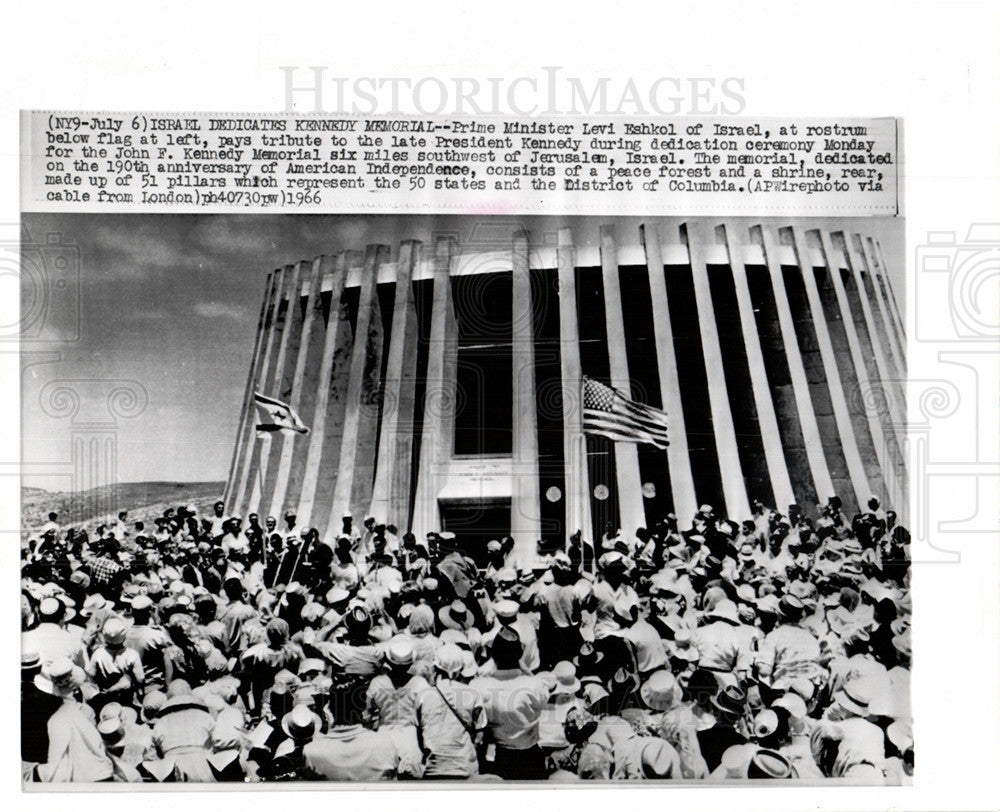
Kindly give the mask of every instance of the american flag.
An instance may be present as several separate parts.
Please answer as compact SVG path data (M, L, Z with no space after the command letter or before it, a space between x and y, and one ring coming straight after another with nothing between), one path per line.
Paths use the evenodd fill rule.
M632 401L615 389L588 378L584 376L584 398L583 429L586 434L600 435L616 441L650 444L665 450L669 444L667 434L667 414L658 409Z

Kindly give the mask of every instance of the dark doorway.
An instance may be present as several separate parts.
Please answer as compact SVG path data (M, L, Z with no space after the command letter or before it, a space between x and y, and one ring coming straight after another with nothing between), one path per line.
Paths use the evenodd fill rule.
M511 505L509 499L498 499L487 501L440 501L442 529L454 533L464 553L475 560L478 566L482 567L486 565L486 546L491 539L498 539L509 534L511 523Z

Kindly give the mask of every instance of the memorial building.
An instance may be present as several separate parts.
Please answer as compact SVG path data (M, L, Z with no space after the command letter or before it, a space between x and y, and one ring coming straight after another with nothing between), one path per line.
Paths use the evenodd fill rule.
M654 219L600 228L598 244L574 245L574 227L560 227L546 239L515 228L480 245L441 235L423 243L402 232L394 245L331 246L331 253L275 270L268 275L225 498L227 511L241 516L297 514L298 527L316 527L327 542L335 539L348 513L358 526L367 515L422 538L430 530L452 530L475 551L488 539L513 536L517 561L530 562L540 538L557 544L579 528L588 539L619 528L629 534L674 512L682 529L706 502L736 521L750 517L754 500L784 511L793 504L815 517L817 503L838 494L848 517L875 495L907 523L904 423L905 333L880 243L868 234L834 229L805 230L770 220L754 225L703 218L682 223ZM585 376L668 415L668 447L616 441L584 432L582 388ZM287 404L309 430L260 432L254 392Z

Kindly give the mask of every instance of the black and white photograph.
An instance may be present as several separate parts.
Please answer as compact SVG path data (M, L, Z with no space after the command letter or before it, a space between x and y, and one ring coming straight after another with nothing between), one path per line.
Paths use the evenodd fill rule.
M979 2L752 2L592 4L319 3L149 4L47 2L6 9L0 150L0 576L5 577L0 695L10 698L0 740L0 791L13 809L36 812L360 810L364 812L611 812L652 809L728 812L997 810L1000 798L1000 252L1000 4Z
M904 786L915 772L910 701L911 631L909 496L904 442L906 354L902 218L834 217L116 214L26 213L22 219L22 355L21 758L25 788L104 782L133 784L226 783L231 787L288 782L636 782Z

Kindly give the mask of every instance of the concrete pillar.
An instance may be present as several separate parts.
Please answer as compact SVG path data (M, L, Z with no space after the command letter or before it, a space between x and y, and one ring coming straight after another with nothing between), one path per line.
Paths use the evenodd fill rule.
M455 397L457 362L457 326L453 307L450 274L456 253L455 239L448 237L436 240L433 269L432 308L419 465L412 525L412 531L421 541L428 532L440 530L441 520L437 496L445 480L454 445Z
M823 501L836 494L823 449L822 440L811 399L808 382L796 335L793 317L785 288L778 248L773 233L767 228L756 226L752 229L758 231L764 248L765 260L769 272L783 344L792 384L794 397L808 461L818 499Z
M698 224L686 223L681 228L688 247L694 287L700 334L707 375L710 406L727 515L736 520L748 519L751 514L739 453L731 407L729 400L722 355L712 300L706 261L706 239Z
M799 228L792 227L791 231L799 267L803 280L827 385L831 399L835 421L847 467L858 505L865 505L872 492L860 453L840 375L836 357L815 278L809 249L804 235Z
M582 373L579 349L579 334L577 310L575 254L571 229L560 228L557 239L558 294L560 334L560 356L562 387L565 486L565 530L567 542L576 531L582 531L583 539L593 541L596 550L598 540L593 538L594 532L591 515L588 471L582 421L583 415Z
M873 239L874 252L882 271L882 276L887 300L897 328L897 332L905 353L906 345L906 327L904 315L899 306L893 287L888 267L885 261L880 242Z
M270 324L269 310L275 290L275 278L273 274L268 274L259 319L252 358L240 414L240 421L237 432L232 461L223 499L226 513L232 515L240 476L246 464L247 449L252 445L254 417L257 410L252 399L262 369L263 347L266 342Z
M884 300L878 278L878 271L870 239L861 235L860 240L864 259L868 269L869 278L880 320L879 327L887 338L890 362L900 380L905 379L906 375L906 366L905 357L902 350Z
M299 305L302 262L286 268L288 281L283 293L284 312L281 317L283 321L274 372L268 384L268 391L261 393L285 401L291 382L291 364L289 360L297 351L302 322ZM274 446L281 440L280 433L268 433L261 441L258 469L258 475L255 479L249 506L250 512L268 509L270 505L269 496L273 489L277 468L276 460L272 460ZM279 522L282 517L276 516Z
M319 339L323 332L322 315L322 304L320 295L321 279L321 258L317 257L311 264L306 291L306 307L301 326L299 345L296 353L288 402L292 410L301 415L300 411L305 393L313 394L319 370L315 363L310 364L310 349ZM298 494L288 494L288 487L294 458L301 455L301 449L308 447L309 437L296 432L284 432L281 441L280 458L270 503L269 514L279 516L285 505L288 496L289 507Z
M383 397L382 416L375 481L369 514L387 524L394 524L403 530L407 528L409 516L411 462L414 437L415 380L417 357L417 315L413 296L412 273L420 260L421 242L407 241L401 244L396 269L394 304Z
M366 251L361 281L357 320L347 391L347 406L339 457L338 471L329 514L328 528L339 528L339 518L349 514L355 517L356 525L360 526L364 511L370 506L374 476L376 436L383 336L376 286L379 269L388 259L388 247L381 245L370 245Z
M324 536L327 530L329 516L326 509L314 510L317 493L331 497L338 466L337 456L339 452L346 406L346 385L353 348L353 341L347 304L342 300L348 265L348 252L341 252L335 256L323 256L322 261L323 286L329 286L330 304L323 341L323 348L316 381L315 405L312 411L308 449L302 473L302 482L297 512L300 527L314 526ZM338 531L341 526L338 518L333 531Z
M265 394L270 390L279 345L285 321L285 312L284 296L290 281L289 267L275 270L276 285L274 293L270 328L262 362L262 367L258 382L257 391ZM256 426L260 421L260 410L254 405L251 414L249 429L251 433L251 445L248 449L247 464L241 479L234 510L243 517L256 510L256 506L250 507L253 492L256 490L259 499L261 476L259 467L261 454L265 441L256 431Z
M665 269L657 226L651 222L640 226L640 235L645 251L652 305L654 332L662 407L669 419L667 456L674 511L681 528L689 528L698 506L693 481L681 396L675 349L665 281Z
M906 366L906 343L905 334L894 299L891 293L888 273L878 244L870 237L865 237L864 241L868 248L868 256L874 261L876 272L873 276L874 285L886 325L887 332L891 333L899 350L899 357L904 373Z
M512 474L511 535L515 542L512 563L530 565L537 555L537 542L541 536L541 518L535 378L534 319L528 256L528 234L520 230L514 237L512 255L512 433Z
M625 315L622 303L616 245L613 228L600 226L600 244L606 328L610 366L611 385L628 398L632 398L624 324ZM637 444L615 441L614 446L617 480L617 486L621 528L630 539L637 528L646 526Z
M823 230L819 234L825 258L843 322L855 374L860 386L870 385L868 372L847 293L842 281L835 250L830 235ZM878 412L870 408L865 408L865 416L872 439L881 472L888 491L889 501L893 504L901 504L904 497L900 491L898 478L888 476L901 458L894 441L892 447L884 434ZM863 408L868 405L866 398L860 396L859 401Z
M876 365L888 405L893 428L905 426L904 390L901 376L891 365L879 332L861 273L863 260L858 254L853 235L846 232L837 232L832 237L840 236L844 243L845 251L858 294L866 328L873 351Z
M763 352L757 327L743 256L743 245L739 235L746 233L744 229L732 223L723 226L729 258L729 265L732 271L741 327L751 380L752 391L770 480L777 509L783 512L796 501L784 453L778 421L768 380Z

